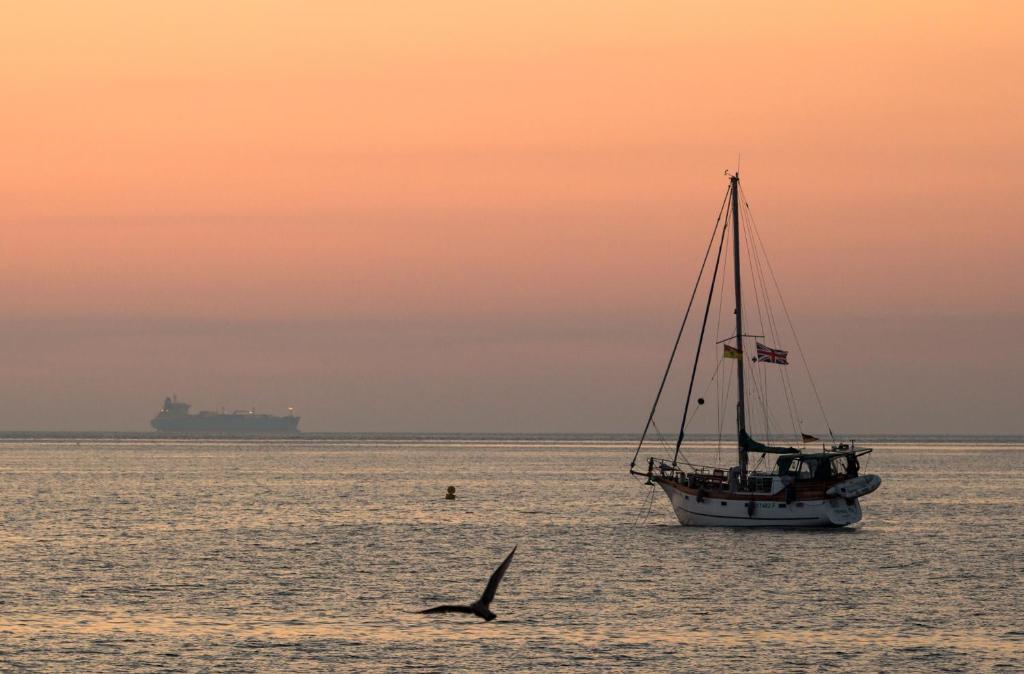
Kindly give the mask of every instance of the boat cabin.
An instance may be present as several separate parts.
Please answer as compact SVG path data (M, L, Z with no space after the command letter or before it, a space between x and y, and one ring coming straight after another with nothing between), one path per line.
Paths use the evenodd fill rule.
M870 449L855 450L851 448L841 446L835 450L811 454L803 453L782 455L777 458L776 471L779 476L788 476L797 481L822 480L832 480L838 478L850 478L858 476L860 468L858 457L871 451Z

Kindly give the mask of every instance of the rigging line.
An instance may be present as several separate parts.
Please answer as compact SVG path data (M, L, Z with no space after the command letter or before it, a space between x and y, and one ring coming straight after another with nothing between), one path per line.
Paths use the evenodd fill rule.
M769 395L768 372L766 367L761 367L761 372L762 380L761 384L762 388L760 392L763 392L763 399L762 401L765 427L765 431L766 443L771 435L773 429L779 427L775 420L769 404Z
M767 395L762 396L761 386L755 372L751 378L753 390L757 399L761 404L763 415L763 422L765 426L765 432L766 440L770 433L771 425L775 421L770 418L771 413L766 404Z
M726 387L717 401L718 411L718 420L715 464L722 465L723 431L728 416L723 414L730 396L732 385L736 378L736 365L731 358L727 364L728 373L725 380ZM734 278L735 274L730 274L730 265L736 264L732 256L726 256L725 265L723 272L723 279ZM733 228L727 228L726 242L730 248L734 246L733 241ZM721 314L724 304L725 291L720 293L719 312ZM721 319L719 314L718 323L717 334L722 336ZM724 334L732 334L735 328L728 328L729 332ZM725 363L724 352L721 356L721 362ZM740 349L742 352L742 336L740 340Z
M641 514L646 506L648 512L642 516L645 523L648 515L649 515L653 502L654 492L655 486L651 484L651 488L647 497L645 497L645 503L643 503L633 523L634 527L639 526L641 519Z
M757 246L752 231L753 217L748 204L744 198L744 211L746 215L744 231L751 253L752 267L756 267L756 276L761 282L759 288L764 300L766 314L768 321L765 332L770 335L775 345L780 343L780 333L774 318L774 314L762 263L762 258L767 262L767 253L762 246ZM797 435L797 427L802 425L787 368L783 366L779 369L781 382L788 413L794 436ZM767 369L763 370L766 404L768 395L768 374ZM755 288L759 287L755 280Z
M751 282L753 290L755 308L756 308L760 326L760 332L765 332L766 323L762 314L761 297L760 287L758 283L758 277L755 272L754 265L756 261L756 250L750 237L748 227L743 226L744 224L741 210L740 229L743 234L749 252L747 256L747 261L750 272Z
M760 331L771 335L766 329L771 327L769 322L765 321L762 307L763 283L759 284L755 266L757 259L757 254L741 211L740 216L740 225L748 250L747 260L751 282L754 302L759 321ZM764 420L766 438L770 431L769 422L767 372L761 368L751 372L753 384L758 394L758 400L761 405L761 412ZM763 388L763 396L758 387L759 383L758 378L759 374L764 379ZM765 312L769 309L769 305L765 302ZM756 357L751 360L756 363Z
M786 304L770 261L766 258L766 265L778 295L795 342L816 399L820 411L825 422L831 439L836 440L823 406L820 396L809 367ZM752 230L763 248L764 244L749 206L744 200L751 218Z
M650 514L653 507L653 503L655 491L654 487L652 486L650 497L648 504L647 510L644 516L643 520L643 524L646 524Z
M767 290L767 284L764 277L760 259L761 253L756 246L750 231L749 218L749 208L746 212L747 217L742 221L745 239L751 252L748 259L751 267L751 273L754 278L754 285L759 317L762 321L762 329L776 344L779 340L778 334L771 309L771 302ZM766 407L768 395L768 370L761 367ZM763 300L765 321L760 312Z
M662 444L664 449L671 452L671 445L669 441L665 438L663 433L657 425L656 422L652 421L652 426L656 432L658 441Z
M763 282L759 286L755 265L757 261L757 252L741 212L740 223L744 238L749 251L747 258L752 284L755 307L758 315L761 332L771 335L770 313L769 314L769 321L765 321L762 308ZM762 366L759 373L763 379L763 398L758 391L758 399L761 404L765 427L766 438L770 434L769 423L767 372ZM752 378L756 390L758 384L758 371L752 369ZM765 301L765 312L770 312L770 304ZM752 359L756 363L756 358Z
M721 364L725 359L718 359L715 370L712 375L705 388L700 395L699 398L707 395L713 383L717 383L719 380L718 375L721 368ZM684 422L687 425L692 422L697 413L699 406L690 413L688 419ZM683 461L692 467L694 467L684 453L679 452L678 456L682 457Z
M719 411L724 407L730 393L733 379L731 375L734 367L730 362L730 373L726 377L726 388L718 404ZM718 439L716 458L716 464L721 464L721 454L723 429L725 417L719 412Z
M707 320L711 306L721 260L721 255L725 237L725 233L728 227L723 226L714 269L710 279L709 292L694 360L678 438L676 445L676 451L673 463L677 461L680 448L684 437L688 411L695 377L707 324ZM729 192L734 188L730 184Z
M722 337L723 334L721 321L724 302L725 292L721 292L719 295L719 300L716 318L716 327L715 331L716 337ZM723 278L728 278L730 261L727 257L723 271ZM731 230L726 233L726 244L731 247L732 243L732 234Z
M760 253L750 232L749 216L742 221L744 234L750 250L749 258L756 296L759 315L762 321L762 328L765 333L773 342L778 343L778 336L772 313L771 302L767 292L767 285L761 268ZM772 413L769 404L770 391L768 367L763 366L757 369L761 375L761 393L763 397L762 401L766 430L766 437L771 435L772 429L781 427ZM793 417L789 409L789 400L786 396L787 409L791 422ZM760 312L763 305L764 311L763 317Z
M642 513L644 512L645 508L649 508L648 504L653 502L653 498L655 485L651 485L651 488L647 496L644 500L645 502L641 504L641 507L633 524L633 526L637 526L640 522Z
M744 233L748 238L748 242L752 251L751 257L762 281L760 289L763 295L768 322L764 327L773 340L778 341L778 331L771 310L771 302L766 292L767 286L765 282L761 265L761 254L751 238L750 230L744 229ZM780 430L782 426L775 417L768 403L769 392L768 379L768 366L762 366L758 371L761 375L761 379L754 378L755 387L760 384L763 388L756 391L763 410L766 437L771 435L773 427ZM786 410L790 415L790 422L794 422L791 397L785 394ZM787 393L783 380L783 393Z
M652 424L658 434L659 439L664 446L665 450L672 451L672 445L664 437L654 421ZM680 453L679 456L682 462L690 466L691 468L696 469L685 454Z
M761 467L766 465L765 457L762 454L757 460L753 469L755 472Z
M722 408L723 408L721 380L716 380L716 428L717 432L716 453L716 464L720 462L721 444L721 431L723 423Z
M707 395L711 385L717 381L717 377L719 373L721 363L724 358L718 360L715 370L704 389L699 396L699 398ZM699 409L699 405L690 413L687 424L693 419Z
M788 367L783 366L778 369L792 431L795 436L799 436L797 428L803 426L801 417L793 389ZM781 344L782 334L777 325L774 315L772 303L761 260L767 258L767 253L755 246L757 253L757 268L762 280L762 286L765 297L765 301L768 308L767 313L769 320L769 329L773 339ZM749 216L749 205L747 208Z
M636 461L652 422L669 374L700 283L719 225L722 224L722 217L729 194L727 190L719 211L712 234L705 252L704 258L681 324L667 365L656 395L647 423L639 441L638 446L630 465L630 469L635 467Z
M716 427L718 431L716 458L716 464L721 463L721 433L724 420L722 413L725 403L722 393L721 378L716 378ZM716 335L721 336L722 332L721 323L721 319L725 293L719 293L720 298L716 320ZM716 355L720 366L724 359L724 354L720 353ZM731 384L731 379L727 377L727 382Z
M752 235L757 238L758 246L754 246L758 259L758 271L762 276L762 280L767 303L769 308L768 314L771 325L770 330L775 340L781 339L781 334L776 323L771 307L772 303L767 291L768 285L764 277L763 266L768 266L771 271L770 262L754 218L748 202L744 199L744 205ZM800 413L788 368L782 367L780 371L783 388L791 421L794 425L793 432L794 436L800 436L796 427L803 428L803 419ZM780 289L776 281L775 289L781 303L785 304ZM790 321L789 326L794 338L798 343L798 338L794 327ZM808 377L813 387L814 383L805 362ZM824 420L825 414L819 398L818 403ZM762 258L765 265L760 264ZM801 349L801 357L804 357ZM775 280L772 272L773 281Z

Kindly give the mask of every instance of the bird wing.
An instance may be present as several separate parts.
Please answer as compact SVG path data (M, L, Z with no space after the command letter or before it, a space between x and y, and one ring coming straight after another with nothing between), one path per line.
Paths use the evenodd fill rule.
M445 613L464 613L475 614L474 609L469 606L455 605L443 605L424 610L417 612L422 614Z
M490 578L484 592L478 602L484 606L488 606L494 598L497 589L509 565L516 550L517 545L494 572Z

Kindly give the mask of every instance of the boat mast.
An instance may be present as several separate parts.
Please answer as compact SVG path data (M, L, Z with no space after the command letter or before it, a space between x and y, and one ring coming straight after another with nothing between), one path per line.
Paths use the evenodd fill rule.
M731 186L731 205L733 225L734 273L736 330L736 349L740 352L740 356L737 360L737 391L738 395L737 410L737 427L739 451L739 466L741 475L746 477L748 469L748 461L746 444L745 417L744 370L742 314L740 242L739 185L739 178L738 174L730 176Z

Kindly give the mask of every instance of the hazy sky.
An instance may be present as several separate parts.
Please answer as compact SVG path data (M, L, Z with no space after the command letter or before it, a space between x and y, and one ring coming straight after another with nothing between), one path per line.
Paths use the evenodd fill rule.
M738 153L746 190L836 430L852 432L1022 433L1024 305L1024 94L1024 6L1017 2L494 2L437 0L433 2L141 2L125 1L8 3L0 15L0 312L0 429L141 430L171 391L199 407L297 408L307 431L640 431L715 214Z

